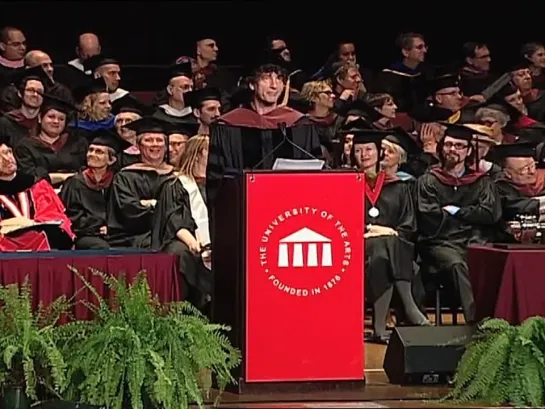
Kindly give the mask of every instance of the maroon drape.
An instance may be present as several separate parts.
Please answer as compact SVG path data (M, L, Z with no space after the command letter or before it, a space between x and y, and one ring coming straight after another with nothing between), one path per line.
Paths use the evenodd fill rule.
M519 324L529 317L536 316L545 316L545 298L542 293L545 286L545 275L542 270L545 265L545 252L538 250L508 250L477 246L469 246L468 251L468 262L476 305L476 319L480 320L486 317L502 318L513 324Z
M22 255L16 257L7 257L0 255L0 284L22 283L27 275L33 290L35 308L40 301L46 305L58 297L64 295L70 298L76 294L76 301L86 300L96 303L96 299L80 280L67 266L72 266L96 288L99 294L104 297L108 296L106 288L101 278L93 275L91 268L115 276L125 272L127 281L131 282L139 272L146 271L148 281L153 295L158 295L163 302L177 301L181 300L181 291L177 260L176 256L168 254L158 253L140 254L136 253L107 255L98 253L91 255L79 255L75 252L46 253ZM88 309L78 302L73 311L76 319L89 319L91 315Z

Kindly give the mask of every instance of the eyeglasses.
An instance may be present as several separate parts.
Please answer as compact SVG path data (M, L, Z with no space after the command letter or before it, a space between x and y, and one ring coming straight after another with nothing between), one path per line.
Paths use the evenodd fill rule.
M444 147L448 149L452 149L453 148L457 150L461 150L469 148L469 145L459 142L454 143L450 142L446 142L445 144L444 142Z
M335 93L331 90L327 90L325 91L321 91L321 93L326 95L329 96L333 95Z
M526 175L536 170L536 166L535 162L522 167L517 169L514 169L517 174L522 175Z

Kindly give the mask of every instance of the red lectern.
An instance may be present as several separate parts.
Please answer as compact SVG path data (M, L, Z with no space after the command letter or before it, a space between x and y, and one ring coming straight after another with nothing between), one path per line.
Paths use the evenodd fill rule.
M253 171L224 181L216 199L213 215L215 289L213 311L213 321L232 325L232 342L242 350L243 361L237 376L239 393L339 387L359 387L364 380L364 351L363 344L364 322L364 223L363 178L355 172L323 171L317 172Z

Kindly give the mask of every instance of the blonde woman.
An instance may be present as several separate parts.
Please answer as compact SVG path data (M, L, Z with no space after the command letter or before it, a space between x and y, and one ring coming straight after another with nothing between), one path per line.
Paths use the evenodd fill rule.
M182 275L182 290L184 298L199 308L203 308L210 300L212 281L212 274L210 270L210 238L206 197L204 193L204 183L208 153L208 147L209 141L207 136L197 135L188 140L185 150L180 159L179 170L175 178L166 181L161 190L154 215L152 234L152 248L179 256L180 268Z
M85 137L88 141L92 141L92 132L102 129L113 129L115 126L115 118L111 113L112 108L109 94L107 90L105 82L101 77L92 81L79 89L75 91L75 97L78 102L78 115L77 120L70 123L71 128L77 129L79 135Z

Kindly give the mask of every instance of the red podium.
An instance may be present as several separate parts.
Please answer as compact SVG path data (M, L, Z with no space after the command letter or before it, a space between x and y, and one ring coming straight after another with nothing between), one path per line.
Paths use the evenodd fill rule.
M232 325L232 342L242 350L243 362L237 374L238 393L339 388L360 386L364 379L364 351L363 344L364 322L364 201L363 178L355 172L331 171L310 172L278 171L251 171L237 178L225 178L217 196L212 216L212 231L214 238L213 264L216 278L213 311L213 321Z

